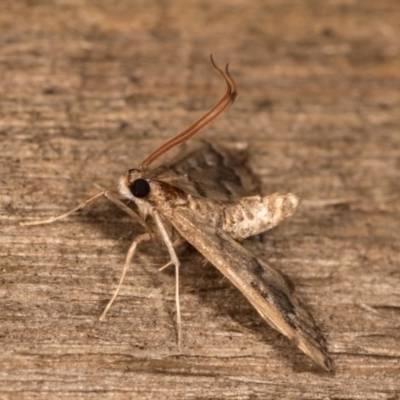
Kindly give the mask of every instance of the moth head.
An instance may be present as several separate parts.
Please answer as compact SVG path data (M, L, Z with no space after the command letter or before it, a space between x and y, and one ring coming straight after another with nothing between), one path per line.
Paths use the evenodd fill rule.
M145 199L150 194L151 190L150 184L148 180L142 177L142 172L137 169L131 169L124 174L120 179L119 188L121 195L128 199L136 201L139 199Z

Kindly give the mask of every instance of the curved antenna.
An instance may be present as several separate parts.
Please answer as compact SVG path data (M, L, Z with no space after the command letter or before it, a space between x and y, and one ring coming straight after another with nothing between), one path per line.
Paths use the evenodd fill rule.
M159 157L173 148L181 144L193 136L218 117L226 109L232 104L237 96L236 84L234 80L231 76L228 69L229 64L227 64L224 71L219 68L215 63L211 54L210 56L211 62L213 66L222 76L226 84L226 91L223 97L202 117L183 131L170 139L162 145L140 164L140 169L144 170Z

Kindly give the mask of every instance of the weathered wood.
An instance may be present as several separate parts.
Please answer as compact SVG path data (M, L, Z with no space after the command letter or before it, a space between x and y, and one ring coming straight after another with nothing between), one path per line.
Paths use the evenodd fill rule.
M0 398L193 398L396 399L400 392L400 259L399 254L400 186L399 181L400 139L400 3L396 0L319 2L315 1L157 2L110 1L68 2L2 0L0 7L0 95L1 173ZM211 51L220 65L228 61L241 93L234 107L202 133L202 138L249 142L252 166L262 180L263 193L294 191L304 198L300 211L283 225L245 245L289 275L325 333L335 365L335 374L323 373L285 339L268 327L233 287L189 248L183 254L181 301L184 325L184 354L178 355L176 347L173 271L156 271L168 258L164 250L151 244L142 246L116 302L103 324L91 330L116 285L128 243L142 230L118 209L104 201L65 221L46 226L20 227L18 222L61 214L98 191L98 186L115 189L120 173L141 161L151 150L202 114L223 91L221 80L208 62Z

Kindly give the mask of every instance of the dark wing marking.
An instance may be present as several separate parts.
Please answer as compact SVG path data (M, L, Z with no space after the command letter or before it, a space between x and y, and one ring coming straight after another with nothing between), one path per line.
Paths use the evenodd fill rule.
M158 167L149 173L149 178L166 182L180 188L189 194L208 198L209 199L221 201L234 200L242 197L256 194L258 190L258 182L247 165L247 152L243 149L207 143L203 143L194 150L186 151L182 156L168 164Z
M214 229L207 224L193 212L188 209L179 208L167 209L167 205L164 213L177 231L237 287L260 314L270 325L293 341L300 349L320 366L328 371L332 368L330 359L328 355L324 338L312 317L298 298L291 283L279 272L264 262L255 257L223 231Z

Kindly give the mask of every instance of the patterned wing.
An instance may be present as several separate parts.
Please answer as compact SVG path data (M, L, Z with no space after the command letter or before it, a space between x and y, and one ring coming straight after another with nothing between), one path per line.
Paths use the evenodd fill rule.
M178 187L189 194L219 201L234 200L246 196L252 195L257 193L259 187L256 179L247 165L247 151L239 146L225 146L208 143L203 143L195 149L186 151L183 155L170 163L159 167L151 171L149 178L166 182Z
M312 317L298 298L290 282L279 272L269 265L255 257L223 231L211 227L207 224L195 213L189 209L180 207L172 208L167 206L159 208L161 213L170 221L177 231L238 288L264 319L274 328L290 339L307 355L325 370L330 371L332 366L326 347L324 338Z

